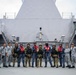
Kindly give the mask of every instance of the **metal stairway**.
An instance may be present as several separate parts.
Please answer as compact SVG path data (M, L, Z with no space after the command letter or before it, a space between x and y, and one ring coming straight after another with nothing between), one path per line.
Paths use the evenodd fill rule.
M2 36L6 44L8 45L9 41L10 40L6 37L4 32L0 32L2 33Z
M75 35L76 30L74 30L74 31L71 38L70 39L69 44L70 46L73 41L76 34Z
M71 45L72 42L76 44L75 40L76 42L76 21L73 21L74 29L74 30L71 37L69 41L69 45Z

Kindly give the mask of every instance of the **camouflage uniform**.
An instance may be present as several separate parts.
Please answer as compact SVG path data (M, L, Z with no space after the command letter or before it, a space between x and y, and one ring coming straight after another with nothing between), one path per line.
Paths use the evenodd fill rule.
M19 50L20 50L18 46L16 47L14 47L12 51L13 61L13 68L15 65L16 59L18 64L19 54Z
M1 48L2 52L2 57L3 63L3 67L8 67L8 52L7 47L2 46Z
M54 48L53 48L51 53L54 63L54 67L58 68L58 51Z
M32 53L32 49L29 47L28 46L25 50L26 56L26 60L25 63L27 68L27 63L30 68L31 66L31 61Z
M10 68L12 66L10 65L12 60L12 46L7 46L8 54L8 64Z

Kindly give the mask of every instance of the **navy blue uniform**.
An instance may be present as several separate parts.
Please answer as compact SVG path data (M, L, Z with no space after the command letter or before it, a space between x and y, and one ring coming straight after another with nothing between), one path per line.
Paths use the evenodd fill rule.
M47 67L47 62L49 60L50 65L52 66L51 55L51 49L48 45L48 47L45 46L44 49L45 61L45 67ZM48 59L48 60L47 60L47 59Z

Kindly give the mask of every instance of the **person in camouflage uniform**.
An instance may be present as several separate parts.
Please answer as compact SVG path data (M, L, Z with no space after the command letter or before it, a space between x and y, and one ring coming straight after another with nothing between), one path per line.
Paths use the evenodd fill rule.
M8 66L11 67L11 63L12 57L12 48L13 50L12 45L9 41L7 48L8 54Z
M31 66L31 60L32 54L32 50L29 43L28 43L26 48L25 49L26 59L25 63L27 68L27 63L30 68Z
M2 54L3 67L8 67L8 53L6 44L5 42L1 48Z
M53 45L52 48L51 56L52 56L54 63L54 67L58 68L58 52L56 48L56 45Z
M12 51L13 61L13 68L15 65L16 59L18 64L19 54L20 48L18 47L18 43L15 43L15 46Z
M37 67L42 67L42 63L43 53L42 45L39 45L39 49L37 53Z
M76 56L76 46L75 48L74 43L72 43L71 46L70 50L71 48L71 68L75 68L75 62L76 58L75 60Z

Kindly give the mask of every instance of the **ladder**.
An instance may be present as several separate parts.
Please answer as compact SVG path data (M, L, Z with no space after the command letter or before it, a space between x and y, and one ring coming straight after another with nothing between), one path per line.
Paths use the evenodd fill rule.
M70 46L71 44L72 43L75 36L75 34L76 30L75 29L70 39L69 44Z
M2 33L2 36L6 44L7 46L9 42L9 41L5 35L5 33L4 32L0 32Z

